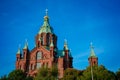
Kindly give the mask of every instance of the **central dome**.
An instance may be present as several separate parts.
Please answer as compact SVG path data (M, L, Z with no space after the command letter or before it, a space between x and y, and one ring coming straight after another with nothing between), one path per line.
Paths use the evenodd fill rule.
M53 33L53 30L49 23L49 17L48 16L44 16L44 22L41 28L40 29L39 34L44 33Z

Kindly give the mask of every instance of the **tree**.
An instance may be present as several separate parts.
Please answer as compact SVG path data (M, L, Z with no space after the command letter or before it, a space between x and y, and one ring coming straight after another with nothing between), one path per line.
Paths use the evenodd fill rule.
M120 80L120 68L116 73L117 79Z
M52 68L42 67L39 69L37 74L35 78L33 79L36 80L56 80L58 75L58 71L57 66L53 66Z
M29 76L24 79L26 80L33 80L33 77Z
M38 72L35 78L33 79L38 80L44 80L42 79L46 80L50 77L49 76L48 68L42 67L38 70Z
M8 80L6 75L5 75L1 77L0 80Z
M10 74L9 72L8 79L9 80L25 80L26 77L23 71L21 70L13 70Z
M65 70L64 73L64 78L63 76L62 80L79 80L79 78L82 74L82 71L77 70L72 68L69 68Z
M93 66L92 68L93 76L94 80L116 80L115 74L112 72L106 69L104 66L100 65L101 66ZM83 74L80 79L83 80L91 80L91 67L89 66L83 73Z
M56 65L53 65L53 66L50 71L50 74L51 80L56 80L58 76L58 69Z

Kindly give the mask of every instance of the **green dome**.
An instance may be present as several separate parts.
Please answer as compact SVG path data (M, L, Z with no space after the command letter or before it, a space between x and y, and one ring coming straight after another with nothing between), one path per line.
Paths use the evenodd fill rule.
M45 16L44 18L44 22L41 28L40 29L39 34L44 33L53 33L53 30L49 23L49 19L48 16Z

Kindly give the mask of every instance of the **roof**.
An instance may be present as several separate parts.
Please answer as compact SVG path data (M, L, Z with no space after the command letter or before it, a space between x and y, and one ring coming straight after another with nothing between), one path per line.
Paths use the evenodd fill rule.
M65 50L69 50L66 38L64 41L64 48Z
M57 50L57 54L56 57L63 57L65 54L66 53L62 50Z
M23 49L28 49L28 43L26 39L25 45Z
M92 44L91 42L90 49L90 56L88 57L96 57L94 58L98 57L95 55L94 48L92 45Z
M43 33L53 33L53 28L50 26L49 21L49 17L48 16L44 16L44 20L43 24L40 29L38 33L40 34Z
M18 48L17 54L20 54L20 48Z

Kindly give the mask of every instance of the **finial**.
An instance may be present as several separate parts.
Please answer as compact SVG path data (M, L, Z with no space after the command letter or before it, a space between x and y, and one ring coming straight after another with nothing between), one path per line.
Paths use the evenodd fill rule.
M21 44L19 44L17 54L20 54L20 50Z
M90 48L93 48L93 43L91 41L90 46Z
M45 10L46 16L48 15L48 9Z
M64 44L67 45L67 39L64 39Z
M27 49L28 47L28 42L26 38L25 40L25 44L24 49Z
M71 49L70 48L69 56L72 57L71 53Z
M64 49L67 50L68 50L67 40L65 38L64 40Z
M25 39L27 47L28 45L28 40L26 39Z

